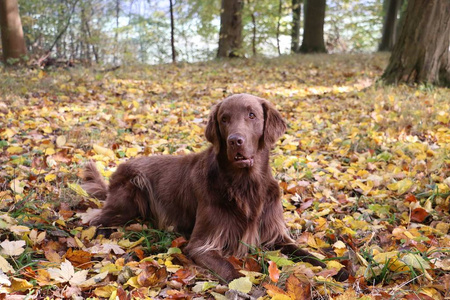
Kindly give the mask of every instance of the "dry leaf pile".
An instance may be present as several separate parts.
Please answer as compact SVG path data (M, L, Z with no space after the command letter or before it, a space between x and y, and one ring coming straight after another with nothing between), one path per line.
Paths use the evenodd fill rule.
M174 66L130 67L109 74L82 69L56 70L1 70L0 133L0 297L34 298L175 299L213 298L256 299L443 299L450 297L450 94L448 90L426 86L414 87L385 87L376 82L387 61L383 55L321 55L284 57L275 59L223 61ZM210 107L225 96L242 91L266 98L276 105L288 122L288 131L274 149L271 163L282 190L286 221L298 243L327 261L327 270L294 261L277 253L251 247L249 257L244 260L229 258L246 276L223 286L211 274L194 266L183 254L184 239L173 233L153 230L149 224L130 224L123 228L103 230L87 226L84 221L102 203L87 196L78 184L83 162L94 160L105 177L109 177L119 163L136 156L166 154L182 155L208 148L203 133ZM344 266L353 274L346 283L335 282L331 276Z

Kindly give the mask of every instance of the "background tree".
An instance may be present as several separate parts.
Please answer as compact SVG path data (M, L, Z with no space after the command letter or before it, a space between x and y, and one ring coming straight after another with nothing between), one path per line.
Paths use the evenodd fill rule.
M304 17L304 26L303 39L302 44L300 48L300 52L304 53L308 53L327 52L324 41L324 25L326 5L326 0L305 0Z
M385 16L383 24L382 34L382 38L379 46L377 51L392 51L397 35L398 14L400 9L401 4L402 0L384 0L385 5Z
M382 77L386 83L395 84L400 82L413 83L421 83L440 84L450 87L450 54L449 50L450 44L450 1L446 0L408 0L404 21L398 41L395 45L388 65Z
M173 0L170 0L170 16L171 34L171 46L172 58L172 62L175 63L176 61L175 39L175 28L174 17Z
M302 0L292 0L292 18L291 39L291 53L295 53L299 52L300 32L301 18L301 4Z
M18 1L16 0L0 0L0 17L1 37L2 41L3 57L5 62L11 62L11 59L15 60L19 60L23 58L27 54L25 40L22 27L21 19L19 14Z
M220 16L220 22L219 43L217 57L237 57L242 56L241 52L242 44L242 13L244 4L244 0L222 0L222 8Z

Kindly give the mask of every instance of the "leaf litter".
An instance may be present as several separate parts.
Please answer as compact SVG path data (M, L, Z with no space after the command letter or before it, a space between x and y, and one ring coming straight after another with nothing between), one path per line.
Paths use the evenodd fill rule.
M377 80L386 64L387 56L378 55L336 55L292 56L273 59L257 59L143 67L125 67L112 73L98 73L88 69L24 70L1 70L0 83L3 88L0 103L0 295L26 295L36 298L183 298L191 299L200 297L222 299L229 297L277 299L444 299L450 296L450 222L450 91L428 86L383 87ZM272 152L271 163L281 188L286 222L300 247L306 247L328 263L325 269L294 261L277 253L251 247L249 256L243 260L230 257L230 262L242 271L243 277L227 285L220 284L214 276L194 266L183 253L185 240L173 233L153 230L150 224L131 224L110 232L87 226L84 220L103 204L89 197L79 186L82 167L87 160L94 160L103 176L108 178L120 163L136 156L167 154L180 155L201 151L208 146L203 134L211 105L228 95L241 92L250 93L266 98L276 105L288 122L288 130ZM343 266L353 274L347 282L339 283L331 278Z

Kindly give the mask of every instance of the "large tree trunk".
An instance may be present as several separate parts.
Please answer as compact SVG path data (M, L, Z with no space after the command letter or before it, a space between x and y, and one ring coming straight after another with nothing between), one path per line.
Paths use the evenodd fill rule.
M383 25L382 34L382 38L379 46L378 51L392 51L393 47L396 40L396 30L398 21L398 17L397 17L401 3L401 0L384 0L388 2L387 4L386 13Z
M304 53L327 52L325 47L324 38L324 22L326 6L326 0L306 0L305 4L304 13L305 17L304 26L303 42L300 48L300 52Z
M398 41L395 45L388 65L382 77L386 83L395 84L402 82L411 83L426 83L450 86L450 4L450 0L409 0L407 6L405 17Z
M294 53L298 53L299 51L300 32L301 16L301 1L303 0L292 0L292 22L291 43L291 52Z
M4 61L6 62L10 59L22 59L27 54L23 30L19 13L18 4L18 0L0 0L0 20L1 34L3 54Z
M221 13L221 20L219 40L219 45L217 57L238 57L242 56L241 50L242 46L242 13L244 2L244 0L222 0Z

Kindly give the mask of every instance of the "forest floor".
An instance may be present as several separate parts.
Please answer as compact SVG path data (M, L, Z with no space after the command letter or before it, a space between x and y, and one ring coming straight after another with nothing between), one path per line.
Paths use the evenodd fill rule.
M387 63L387 55L336 55L290 56L272 59L254 59L143 67L123 67L111 73L80 68L45 70L0 70L0 299L99 298L106 299L175 298L300 299L450 299L450 90L429 86L383 86L377 81ZM327 260L328 268L323 269L302 263L295 263L278 253L252 248L249 257L243 260L229 258L246 276L228 285L220 284L214 276L194 266L183 254L184 239L173 233L153 230L149 224L135 223L116 230L108 237L83 222L87 212L102 205L98 200L87 197L79 184L83 164L93 159L105 177L109 177L119 163L136 156L156 154L182 154L201 151L209 146L203 135L210 106L231 94L242 92L258 95L274 103L288 122L288 129L274 149L271 158L274 174L280 183L286 222L298 244L322 258L339 257L334 260ZM343 266L353 275L345 283L336 282L329 276Z

